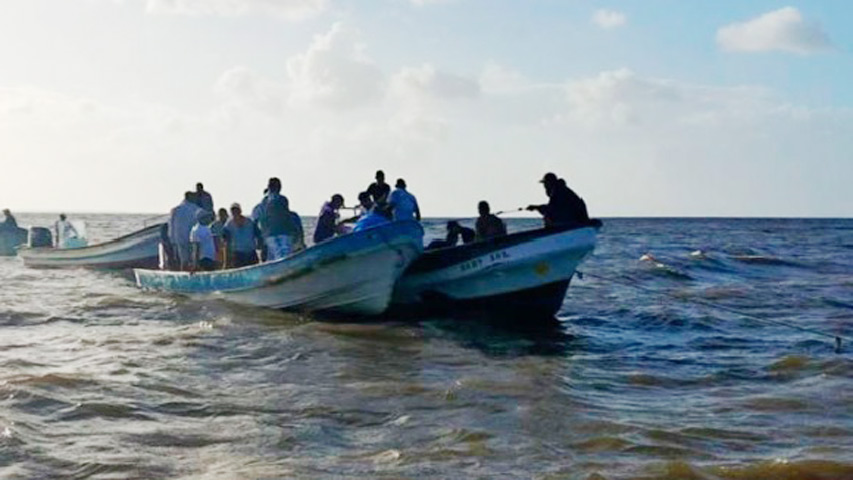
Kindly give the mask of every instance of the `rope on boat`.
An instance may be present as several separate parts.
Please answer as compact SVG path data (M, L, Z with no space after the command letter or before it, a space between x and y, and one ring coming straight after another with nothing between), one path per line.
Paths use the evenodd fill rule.
M724 311L757 321L783 326L800 331L834 339L835 343L835 353L841 353L842 347L842 340L849 342L853 342L850 338L807 327L802 326L780 320L772 319L749 313L730 307L698 299L680 297L668 292L657 289L645 287L635 282L625 281L612 277L577 271L578 278L582 279L585 275L593 278L630 287L650 293L671 298L675 300L688 302Z

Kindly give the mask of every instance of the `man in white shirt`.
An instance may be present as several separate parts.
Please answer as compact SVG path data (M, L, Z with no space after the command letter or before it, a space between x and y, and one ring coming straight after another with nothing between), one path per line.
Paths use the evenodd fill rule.
M78 232L72 223L68 221L65 214L60 214L59 219L55 224L57 248L67 248L68 246L69 240L78 238Z
M210 226L214 218L213 214L202 209L198 214L198 222L191 230L189 239L192 246L192 252L193 264L197 270L206 271L216 270L218 264L216 257L216 248L214 238Z
M179 205L171 210L168 226L168 233L169 239L173 246L173 250L177 253L181 270L188 270L192 263L192 254L190 242L190 232L197 220L198 211L204 211L193 202L194 196L193 192L186 192L184 199Z
M392 209L393 219L395 221L416 219L418 221L422 220L416 197L407 191L407 186L405 180L401 178L397 180L394 191L390 195L388 202Z

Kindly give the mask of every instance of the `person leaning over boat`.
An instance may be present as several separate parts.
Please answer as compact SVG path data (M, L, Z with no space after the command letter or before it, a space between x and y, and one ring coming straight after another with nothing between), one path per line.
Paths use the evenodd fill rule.
M485 201L481 201L478 205L479 216L475 226L477 240L485 240L506 235L507 231L503 220L491 213L489 204Z
M65 248L70 240L78 238L79 234L73 224L67 220L67 216L64 214L59 214L59 220L55 222L56 242L56 248Z
M461 238L463 244L468 244L473 242L477 236L473 229L463 226L456 221L448 221L446 225L447 233L445 239L438 239L431 242L426 248L427 250L457 246Z
M405 180L401 178L396 181L395 189L391 194L387 202L391 207L394 221L407 220L415 219L421 221L421 215L416 197L407 190L407 186Z
M335 236L338 232L339 209L344 205L344 199L342 195L338 194L334 194L329 201L324 203L319 216L315 230L313 239L315 244L322 242Z
M375 182L369 185L366 191L370 196L374 204L385 203L388 199L391 192L391 188L389 184L385 183L385 175L382 170L378 170L375 175Z
M215 212L214 211L214 203L212 197L210 193L204 190L204 185L200 182L196 184L196 190L195 194L196 198L196 202L199 207L211 213Z
M253 220L242 215L242 208L237 202L231 205L231 218L224 224L223 235L226 247L226 265L230 268L237 268L257 264L259 260L257 250L261 240L260 232Z
M195 196L194 192L187 191L184 196L184 200L177 206L171 210L168 225L168 231L169 239L178 258L178 262L181 270L185 270L189 269L192 260L190 244L190 233L197 219L198 212L203 210L198 207L194 202Z
M575 192L568 187L563 179L558 179L554 173L547 173L540 182L543 186L549 199L548 205L531 205L526 208L530 211L537 211L543 215L545 226L550 227L559 225L588 224L590 220L585 203Z
M258 222L266 248L268 262L285 257L293 250L298 233L298 227L296 226L289 208L288 198L280 194L282 184L278 178L274 177L268 181L268 193L263 201L258 213Z
M4 221L0 225L0 230L7 229L11 230L19 227L15 218L12 214L9 209L3 209Z
M203 271L211 271L217 269L218 265L216 258L216 249L213 235L210 226L214 219L214 215L212 213L202 209L197 214L197 222L193 227L190 234L190 242L192 247L193 269Z
M360 218L353 229L353 232L357 232L388 223L392 221L392 214L390 210L391 206L386 203L376 205L366 214Z

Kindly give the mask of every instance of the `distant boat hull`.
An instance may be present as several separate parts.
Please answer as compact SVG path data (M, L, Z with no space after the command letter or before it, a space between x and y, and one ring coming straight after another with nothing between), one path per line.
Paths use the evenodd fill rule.
M559 311L576 268L593 252L596 243L597 227L543 229L521 232L483 242L425 252L408 270L396 286L393 303L402 310L438 310L471 308L503 317L510 316L552 318Z
M34 268L76 268L109 269L155 268L159 262L159 249L161 224L157 224L104 243L81 248L66 249L46 248L19 248L19 254L26 266Z
M283 259L238 269L194 273L136 269L135 273L138 286L147 289L171 292L195 297L221 299L240 304L261 307L314 312L316 311L359 316L380 314L388 308L395 283L407 266L419 256L422 250L423 230L417 222L395 222L389 224L331 239Z
M19 246L27 242L27 230L22 228L5 228L0 231L0 256L15 256Z

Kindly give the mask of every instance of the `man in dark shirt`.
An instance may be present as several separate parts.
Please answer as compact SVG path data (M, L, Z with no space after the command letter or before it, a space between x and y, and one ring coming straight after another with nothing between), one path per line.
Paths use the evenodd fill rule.
M9 209L3 209L2 212L5 218L3 222L0 225L0 229L12 229L17 228L17 223L15 217L11 213Z
M434 240L428 245L427 250L457 246L461 237L461 239L463 244L469 244L475 240L475 232L473 229L463 226L456 221L450 221L446 223L447 234L445 239L438 239Z
M344 200L343 196L339 194L334 194L330 201L324 204L320 213L314 235L314 243L316 244L330 238L334 237L338 230L337 222L339 209L344 205Z
M196 202L199 207L211 213L214 213L214 205L212 197L210 193L204 190L204 185L200 182L196 184Z
M490 205L485 201L481 201L478 205L479 217L476 222L476 236L477 240L484 240L500 236L506 235L506 227L503 221L495 215L490 213Z
M389 184L385 183L385 176L383 170L376 171L375 180L377 180L368 187L367 192L371 197L374 204L378 204L386 202L391 191L391 188Z
M544 205L531 205L526 208L530 211L537 211L544 216L545 227L563 225L577 225L588 224L590 221L585 203L575 192L568 187L563 179L558 179L554 173L547 173L541 181L549 198L549 203Z

